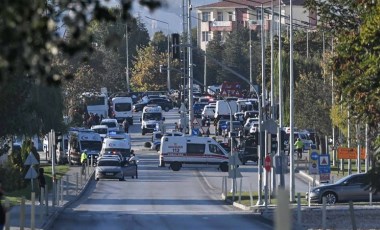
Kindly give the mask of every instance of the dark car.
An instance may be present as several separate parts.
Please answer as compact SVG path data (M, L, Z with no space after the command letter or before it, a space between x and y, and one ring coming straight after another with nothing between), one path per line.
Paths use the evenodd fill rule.
M360 174L354 174L344 177L337 181L333 184L329 184L316 187L311 190L310 195L308 193L306 197L310 197L310 201L313 202L322 203L322 198L325 197L326 199L326 203L331 205L337 202L348 201L369 201L369 190L366 189L368 186L370 179L370 174L366 173L362 173ZM376 194L373 194L373 200L380 200L380 193Z
M251 137L243 140L239 149L239 153L238 154L239 158L243 165L245 165L247 161L251 161L256 162L258 161L257 142L257 141L256 137Z
M133 109L135 112L142 111L145 106L149 104L155 104L161 106L162 109L167 112L168 111L173 108L173 104L171 100L163 98L152 98L146 101L142 101L138 103L133 106Z

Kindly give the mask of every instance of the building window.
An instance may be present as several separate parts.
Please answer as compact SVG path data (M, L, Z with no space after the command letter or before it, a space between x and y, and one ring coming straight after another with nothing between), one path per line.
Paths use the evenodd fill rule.
M256 12L257 16L257 21L260 22L261 22L262 13L262 9L260 8L258 8Z
M217 21L223 21L223 12L217 12Z
M209 41L210 40L210 36L211 34L207 31L203 31L202 34L202 41L205 42Z
M205 22L210 21L210 12L202 12L202 21Z
M233 21L233 12L228 12L228 19L229 21Z

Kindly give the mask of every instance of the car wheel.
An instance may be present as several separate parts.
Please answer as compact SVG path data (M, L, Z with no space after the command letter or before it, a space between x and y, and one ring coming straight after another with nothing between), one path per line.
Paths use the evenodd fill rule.
M247 161L243 159L241 159L242 165L245 165Z
M169 107L166 106L164 109L167 113L170 109L169 108Z
M226 163L222 163L219 168L221 168L219 169L223 172L228 172L228 164Z
M322 195L322 199L323 199L324 196L326 199L326 204L333 205L337 202L338 198L337 200L337 195L334 193L332 192L328 192ZM322 204L322 200L321 201Z
M159 151L160 149L160 145L157 145L155 149L157 150L155 151Z
M181 164L178 162L174 162L170 164L170 168L174 171L179 171L181 167Z

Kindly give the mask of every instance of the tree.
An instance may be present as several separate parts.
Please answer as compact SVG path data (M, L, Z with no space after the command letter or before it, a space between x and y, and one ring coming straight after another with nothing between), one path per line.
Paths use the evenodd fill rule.
M154 34L151 42L152 46L155 46L157 48L158 52L162 53L167 52L168 46L168 42L167 38L162 31L159 31Z
M167 74L159 72L159 65L165 65L167 58L166 54L160 54L155 46L150 45L146 47L139 49L138 52L137 57L135 57L134 66L132 70L132 75L131 84L135 91L145 91L166 90L167 88L166 81L167 83Z
M309 0L308 7L317 11L322 24L325 28L329 29L334 37L334 53L328 61L330 65L326 65L334 74L334 92L336 96L336 101L340 103L350 111L350 115L353 122L359 122L369 125L372 142L376 149L380 146L379 126L380 118L380 111L378 102L380 97L380 85L379 48L380 43L377 38L380 31L378 25L380 21L380 4L376 1L356 1L348 2L339 0L332 2ZM380 163L379 165L380 153L372 157L376 161L373 162L371 172L371 181L368 188L376 192L380 190L379 177L380 179Z

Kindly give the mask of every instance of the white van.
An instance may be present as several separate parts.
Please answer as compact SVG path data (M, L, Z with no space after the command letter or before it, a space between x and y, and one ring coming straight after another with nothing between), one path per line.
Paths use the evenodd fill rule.
M121 123L126 119L130 125L133 125L133 119L132 106L133 102L131 97L114 97L112 100L112 110L115 120L116 118L118 122Z
M120 126L117 121L116 119L103 119L100 123L100 125L104 125L108 126L108 131L118 131L120 130Z
M215 111L214 118L219 120L220 119L229 119L231 114L233 116L237 111L238 113L238 105L236 101L232 100L227 101L221 100L220 100L216 102L216 107Z
M93 158L95 163L98 156L102 146L102 140L99 134L90 129L78 128L72 128L69 132L68 140L69 138L68 147L68 160L70 164L80 164L80 159L81 153L85 150L87 150L87 154L89 159Z
M168 163L173 171L179 171L184 164L200 166L213 166L219 169L224 172L228 172L228 163L229 161L228 154L220 144L210 137L184 136L164 136L161 138L160 159L160 166L163 167Z

